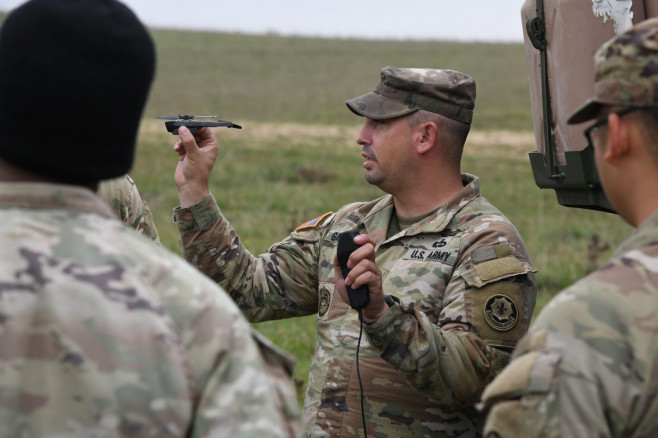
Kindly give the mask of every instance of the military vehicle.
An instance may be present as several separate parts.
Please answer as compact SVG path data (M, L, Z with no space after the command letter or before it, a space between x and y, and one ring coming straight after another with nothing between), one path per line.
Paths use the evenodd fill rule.
M588 124L570 125L566 123L567 117L594 93L593 55L604 42L643 20L658 16L658 0L526 0L521 9L521 14L530 81L530 92L537 151L530 153L530 161L537 187L555 189L559 205L615 212L602 190L594 162L592 146L588 144L583 132Z

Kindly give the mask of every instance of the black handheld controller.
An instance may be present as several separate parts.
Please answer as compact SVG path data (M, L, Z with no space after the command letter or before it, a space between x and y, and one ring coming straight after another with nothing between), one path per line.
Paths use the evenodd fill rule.
M346 266L351 253L358 248L358 245L354 243L353 238L359 234L357 230L350 230L352 231L341 232L338 237L337 254L338 261L342 271L343 276L345 279L351 270ZM369 301L369 292L367 286L363 286L355 290L346 284L347 292L351 307L358 310L361 309L367 305Z

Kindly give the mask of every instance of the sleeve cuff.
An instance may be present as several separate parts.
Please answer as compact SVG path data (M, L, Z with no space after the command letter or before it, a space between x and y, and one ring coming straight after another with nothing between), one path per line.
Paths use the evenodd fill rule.
M177 226L180 231L188 231L192 229L197 229L204 231L214 223L221 217L221 213L216 201L210 192L206 196L197 203L187 208L176 207L173 211L173 221Z
M366 332L370 337L374 337L380 340L391 335L391 328L393 323L400 320L405 314L405 312L400 305L395 306L399 302L388 295L388 299L384 298L389 306L388 311L376 321L369 323L363 323L366 328ZM392 301L392 305L387 301ZM374 342L378 344L382 342Z

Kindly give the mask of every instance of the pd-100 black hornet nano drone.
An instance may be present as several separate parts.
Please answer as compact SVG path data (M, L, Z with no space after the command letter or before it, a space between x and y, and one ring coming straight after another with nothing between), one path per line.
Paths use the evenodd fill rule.
M178 127L185 126L193 133L200 129L202 127L223 127L241 129L243 127L229 121L222 120L212 121L200 121L194 119L205 118L217 118L217 115L198 116L183 114L179 114L175 116L157 115L154 118L168 120L165 124L167 131L174 135L178 135Z

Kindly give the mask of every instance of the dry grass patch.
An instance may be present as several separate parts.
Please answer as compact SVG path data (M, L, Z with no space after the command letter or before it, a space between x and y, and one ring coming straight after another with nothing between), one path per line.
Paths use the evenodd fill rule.
M269 123L239 120L234 122L243 126L242 130L234 129L215 128L215 133L225 144L234 139L256 143L284 141L291 145L296 144L307 146L320 146L331 144L336 147L357 147L355 140L361 126L357 124L352 126L340 125L289 123ZM465 155L481 157L501 157L516 158L527 160L527 153L536 150L534 133L529 131L523 132L505 130L487 131L473 130L469 135L464 151ZM176 141L176 137L169 134L165 130L163 120L143 120L141 128L141 135L149 136L156 135L169 136L172 144Z

